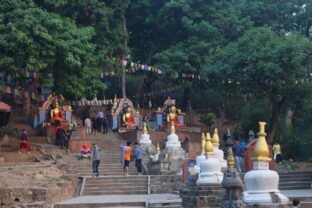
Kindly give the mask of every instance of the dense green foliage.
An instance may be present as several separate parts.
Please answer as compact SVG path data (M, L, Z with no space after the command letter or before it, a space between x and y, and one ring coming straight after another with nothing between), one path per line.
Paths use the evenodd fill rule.
M244 129L252 128L256 119L266 118L270 125L269 131L271 139L284 121L286 112L292 109L294 113L291 119L294 127L299 127L312 111L311 94L311 85L308 81L298 85L295 81L307 78L311 72L312 60L312 2L305 0L266 1L262 0L191 0L73 0L2 0L0 6L0 70L10 74L21 84L24 80L15 74L21 74L21 68L31 72L38 71L42 73L42 85L62 94L69 99L89 98L107 93L121 95L120 90L122 84L118 78L111 79L113 89L108 89L99 77L101 71L116 69L121 77L121 66L112 63L113 58L119 59L129 54L135 61L160 67L164 73L161 77L151 73L135 77L127 76L127 94L136 97L136 102L147 103L142 94L165 86L184 85L185 94L179 98L186 103L192 103L195 108L213 112L219 117L225 114L228 118L240 121ZM210 77L208 82L191 80L184 82L175 80L180 73L192 73ZM280 130L277 135L283 137ZM156 97L150 98L159 101Z

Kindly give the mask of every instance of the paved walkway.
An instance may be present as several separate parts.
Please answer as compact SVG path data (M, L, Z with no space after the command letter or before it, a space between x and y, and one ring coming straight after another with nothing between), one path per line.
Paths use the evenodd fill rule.
M297 198L308 197L312 197L312 189L303 189L301 190L281 190L281 192L285 195L290 198Z
M159 203L165 203L180 202L183 200L178 196L180 195L168 194L152 194L148 195L109 195L85 196L81 196L70 199L64 200L56 203L55 205L60 204L64 205L66 204L70 205L79 204L86 204L84 205L91 204L102 204L117 203L122 201L124 203L140 202Z

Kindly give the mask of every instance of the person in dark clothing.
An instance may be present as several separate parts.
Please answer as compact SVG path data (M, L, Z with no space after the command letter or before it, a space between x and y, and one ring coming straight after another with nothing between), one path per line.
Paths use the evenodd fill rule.
M107 120L104 118L102 118L102 121L103 133L107 133L108 131L107 124Z
M62 126L58 126L56 129L56 145L62 147L60 148L64 148L65 142L66 133L64 128Z
M97 124L97 122L95 118L93 117L91 118L92 128L92 132L96 133L94 134L96 135L98 129Z
M137 142L135 142L134 145L135 149L134 149L135 165L136 166L138 175L142 175L142 162L143 156L141 147L139 146Z
M97 128L98 132L101 132L102 122L102 118L98 117L96 120L97 124Z
M242 172L241 168L241 164L243 156L243 150L239 143L239 140L235 140L234 139L235 143L232 148L233 152L233 153L235 160L237 171L241 173Z
M69 147L69 141L71 137L72 132L72 130L73 132L72 127L69 127L66 131L65 144L64 145L67 151L68 151Z

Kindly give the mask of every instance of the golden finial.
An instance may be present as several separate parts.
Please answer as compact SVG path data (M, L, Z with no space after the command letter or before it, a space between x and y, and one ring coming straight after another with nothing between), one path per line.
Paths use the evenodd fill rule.
M160 153L160 146L158 142L157 144L157 148L156 146L157 153Z
M202 143L201 141L202 154L205 154L205 142L206 136L205 138L205 133L202 133Z
M176 132L175 129L174 122L172 120L171 129L171 133L175 133Z
M207 135L205 141L205 154L208 155L213 155L214 153L214 149L213 145L211 141L211 138L210 133L205 134Z
M229 169L231 169L235 167L235 162L233 154L232 148L230 148L228 149L227 164Z
M265 132L265 128L266 122L259 122L259 130L258 137L253 154L252 160L255 161L262 161L267 162L271 161L271 158L269 158L269 150L265 137L267 135Z
M145 122L143 124L143 133L146 134L148 133L147 126Z
M213 136L212 141L213 145L215 145L219 146L220 143L219 142L218 129L216 128L215 127Z

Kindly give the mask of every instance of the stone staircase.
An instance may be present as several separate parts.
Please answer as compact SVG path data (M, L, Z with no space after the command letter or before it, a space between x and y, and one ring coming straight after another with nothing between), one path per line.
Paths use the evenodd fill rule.
M99 169L100 177L92 177L92 161L87 159L81 160L78 159L79 154L71 154L63 155L63 160L69 168L69 175L75 175L81 179L80 189L77 197L72 199L66 200L55 204L55 208L69 208L73 207L77 208L108 207L144 207L159 208L163 207L174 208L182 207L182 201L180 197L170 193L177 193L180 187L182 180L182 176L166 176L160 175L154 176L142 175L140 176L136 174L136 169L133 162L130 162L129 172L130 176L123 176L123 170L120 164L120 145L125 142L113 133L101 134L89 136L90 141L98 144L102 151L101 159Z
M279 172L280 181L279 184L279 189L284 190L288 190L309 189L311 188L312 178L312 171L288 171L286 172Z
M99 168L99 172L100 176L123 176L123 169L120 163L120 145L124 142L113 135L115 134L98 134L97 136L93 135L89 136L91 143L96 143L101 149L101 158ZM63 155L63 159L66 164L68 164L69 172L78 176L92 176L92 161L87 159L79 160L79 154L75 153ZM130 162L129 173L131 175L136 175L136 169L134 165L134 162Z

